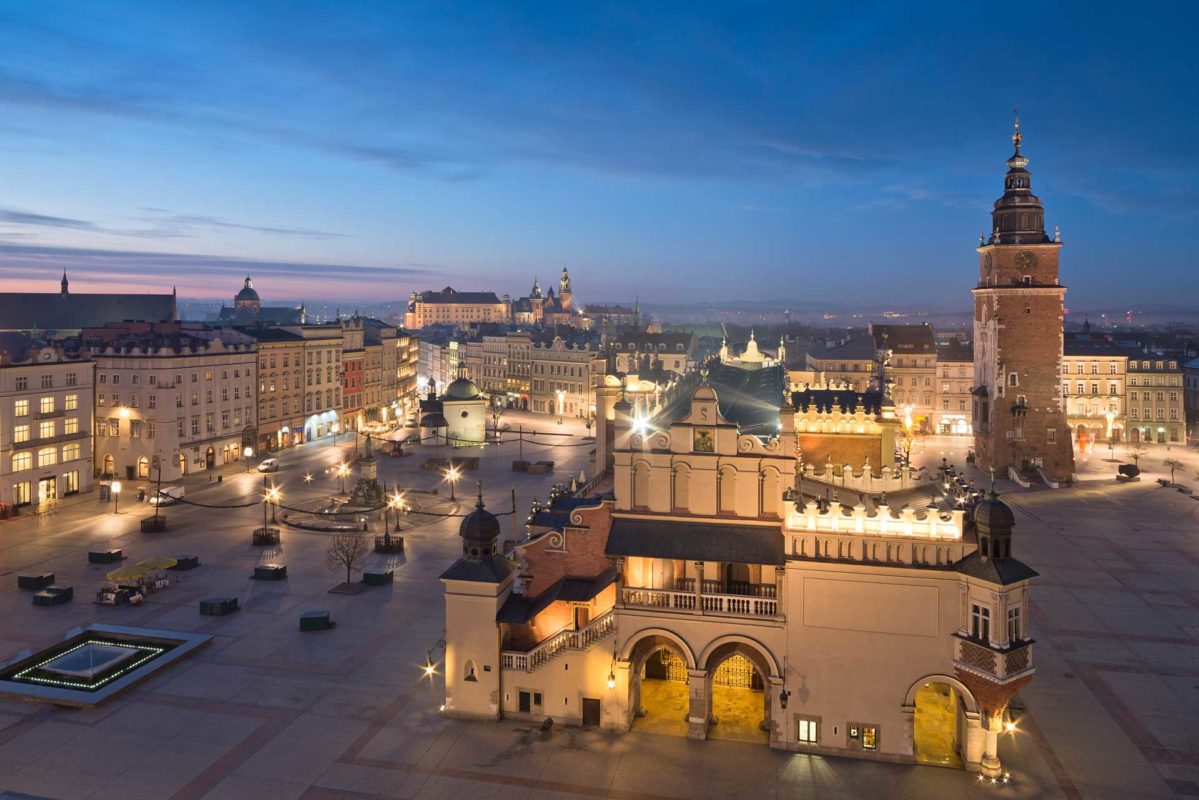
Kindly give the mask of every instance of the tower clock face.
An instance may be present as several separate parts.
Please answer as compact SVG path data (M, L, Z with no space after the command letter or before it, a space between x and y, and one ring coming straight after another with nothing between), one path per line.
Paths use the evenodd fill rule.
M1020 269L1027 272L1035 268L1037 261L1035 254L1030 251L1022 251L1015 257L1015 265Z

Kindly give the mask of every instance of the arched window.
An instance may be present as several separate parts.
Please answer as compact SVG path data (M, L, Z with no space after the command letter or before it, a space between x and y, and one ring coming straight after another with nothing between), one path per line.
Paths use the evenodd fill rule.
M764 516L778 517L781 501L781 491L780 476L778 470L772 468L768 468L763 471L761 478L761 497L759 498L760 514Z
M650 470L649 465L645 462L637 462L633 468L633 479L632 506L640 508L648 508L649 504L649 480Z
M476 669L473 661L469 660L466 663L464 670L464 681L477 682Z
M726 466L718 473L718 513L732 514L736 513L736 482L737 470L731 466Z
M685 465L676 465L674 468L674 481L672 505L674 510L689 511L689 494L691 471L689 467Z

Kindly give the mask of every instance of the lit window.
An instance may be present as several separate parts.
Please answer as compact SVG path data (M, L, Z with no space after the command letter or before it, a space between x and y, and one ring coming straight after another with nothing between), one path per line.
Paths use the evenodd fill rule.
M39 410L41 414L52 413L55 409L55 398L52 396L49 396L40 398L39 405Z
M76 410L78 407L78 395L68 395L64 397L64 407L66 411Z
M37 459L39 467L51 466L57 463L58 453L57 448L53 447L39 449Z
M78 418L71 417L64 420L64 434L70 435L78 433L78 426L79 422Z
M30 426L27 424L23 424L14 426L14 433L13 440L18 443L29 441L30 435Z
M802 743L810 744L814 744L818 743L819 723L818 719L802 718L797 719L797 740Z
M45 439L54 437L56 434L55 430L56 425L54 420L47 420L39 423L39 438Z
M990 609L986 607L976 604L971 604L971 637L983 641L988 641L990 636Z
M29 452L21 452L13 455L12 460L12 471L16 472L31 469L33 465L32 462L32 454Z
M1021 610L1019 606L1014 606L1008 609L1007 616L1007 630L1009 642L1017 642L1023 640L1022 629Z

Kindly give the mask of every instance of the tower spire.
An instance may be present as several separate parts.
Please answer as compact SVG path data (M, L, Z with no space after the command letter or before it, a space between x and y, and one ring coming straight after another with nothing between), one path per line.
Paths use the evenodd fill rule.
M1015 119L1014 124L1014 132L1012 136L1012 140L1015 148L1015 155L1019 156L1021 153L1021 149L1022 135L1020 129L1020 122L1018 108L1014 108L1013 111Z

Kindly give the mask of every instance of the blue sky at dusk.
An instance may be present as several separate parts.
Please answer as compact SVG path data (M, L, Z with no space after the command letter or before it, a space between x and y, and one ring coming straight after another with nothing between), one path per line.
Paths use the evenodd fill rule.
M1034 187L1064 239L1063 274L1072 308L1155 302L1199 306L1195 243L1199 209L1199 76L1191 40L1199 19L1194 4L745 4L505 4L502 8L461 3L34 3L0 0L0 281L6 288L49 290L65 266L75 289L177 287L185 296L230 297L248 271L265 299L400 300L411 290L444 286L524 294L536 273L545 281L568 264L581 300L766 300L965 307L978 270L974 246L1001 188L1014 105L1020 109Z

